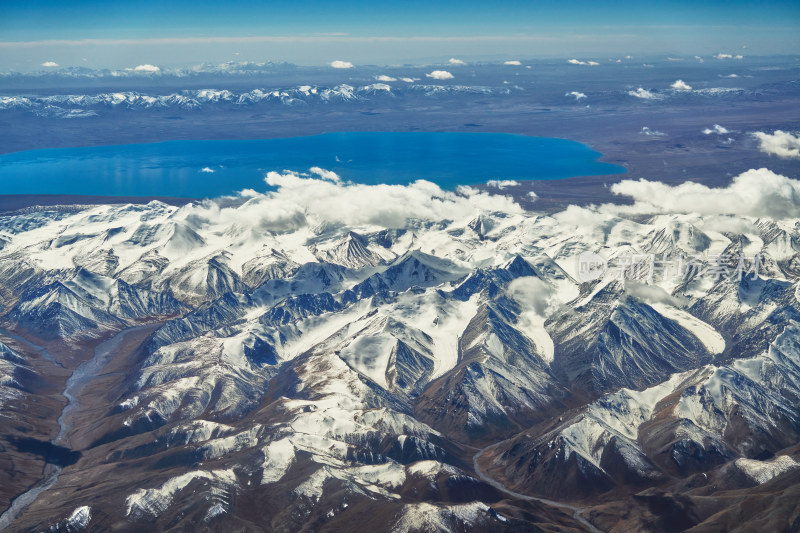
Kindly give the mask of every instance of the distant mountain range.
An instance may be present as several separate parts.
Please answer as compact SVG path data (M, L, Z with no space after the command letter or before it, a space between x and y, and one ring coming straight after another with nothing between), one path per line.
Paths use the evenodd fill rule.
M280 89L255 89L245 92L212 89L186 90L165 95L150 95L132 91L101 93L92 95L0 96L0 110L25 110L42 117L69 118L80 118L97 115L108 109L198 110L205 106L224 105L244 106L275 103L289 106L331 102L366 101L377 98L408 95L443 96L463 94L480 95L509 94L511 89L479 86L418 84L413 82L401 87L393 87L385 83L375 83L356 87L346 84L328 87L306 85Z

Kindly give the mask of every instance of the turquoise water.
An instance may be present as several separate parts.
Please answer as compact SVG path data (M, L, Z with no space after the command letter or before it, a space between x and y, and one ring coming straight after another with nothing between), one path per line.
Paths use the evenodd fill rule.
M361 183L405 184L420 179L432 181L447 189L499 179L508 180L546 180L580 176L616 174L626 172L623 167L597 161L601 154L580 143L561 139L490 133L420 133L354 132L277 139L210 141L172 141L160 143L36 150L0 155L0 194L76 194L130 196L213 197L249 188L261 191L270 189L263 181L266 171L286 169L304 173L314 166L334 171L344 179Z

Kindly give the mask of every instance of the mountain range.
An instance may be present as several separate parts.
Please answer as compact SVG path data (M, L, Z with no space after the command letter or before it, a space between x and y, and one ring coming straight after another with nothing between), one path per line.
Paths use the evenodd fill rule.
M547 215L521 209L508 198L475 204L464 191L439 198L438 214L380 221L349 212L329 217L324 211L282 212L270 193L221 202L42 208L0 216L0 367L1 443L14 467L1 469L0 508L18 502L0 520L20 531L145 530L340 531L357 524L370 531L649 531L790 530L800 524L796 501L800 484L800 227L796 220L716 215L658 214L575 216L575 209ZM697 258L700 269L680 277L653 270L650 253L666 259ZM599 254L609 262L605 276L584 280L578 266L585 253ZM746 257L745 275L719 275L719 257Z

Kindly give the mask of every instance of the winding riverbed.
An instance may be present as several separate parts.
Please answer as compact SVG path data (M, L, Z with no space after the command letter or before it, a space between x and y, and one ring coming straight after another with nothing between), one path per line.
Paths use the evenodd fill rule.
M603 533L599 529L582 516L586 509L561 502L527 495L510 490L498 481L491 477L481 469L478 460L481 455L487 451L496 448L505 441L502 441L481 449L473 457L473 465L476 473L480 479L500 491L515 498L531 501L536 501L551 506L557 507L571 511L574 519L585 527L592 533Z
M152 325L144 325L123 329L114 336L100 344L95 348L93 356L79 365L67 380L63 394L67 401L58 419L59 427L59 432L55 438L51 440L52 445L65 446L70 442L68 436L72 429L69 424L72 415L79 407L77 396L86 384L98 375L100 371L109 361L127 336L138 331L155 327ZM39 494L53 486L61 473L62 467L52 462L52 458L47 458L42 479L25 492L15 497L10 506L0 517L0 530L7 528L28 507L36 500ZM21 337L13 335L0 329L2 334L24 344L42 355L46 360L51 361L54 365L61 366L45 348L32 343Z
M34 351L40 354L46 360L59 367L63 368L62 364L56 361L52 354L45 348L33 343L22 337L11 333L3 329L0 329L0 334L8 338L10 338L29 347Z

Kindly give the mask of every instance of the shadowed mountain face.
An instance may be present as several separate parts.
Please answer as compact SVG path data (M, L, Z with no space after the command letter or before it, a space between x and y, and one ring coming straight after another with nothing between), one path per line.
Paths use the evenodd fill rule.
M797 524L796 491L800 462L800 311L797 294L800 233L795 221L691 215L639 215L632 219L605 214L600 228L577 217L536 215L491 196L494 209L438 198L437 211L396 224L352 214L281 213L263 196L231 205L207 203L175 207L162 203L40 210L0 217L0 405L13 417L3 418L3 505L20 493L33 494L25 507L5 516L15 530L214 530L336 531L357 524L366 531L397 531L716 530L752 519L779 529ZM667 258L696 253L707 270L726 249L760 257L762 269L754 277L652 274L640 280L614 274L631 257L644 269L651 251ZM577 261L585 251L611 258L605 277L584 282ZM43 468L52 482L34 493L26 491L42 480ZM468 201L490 201L476 193Z

